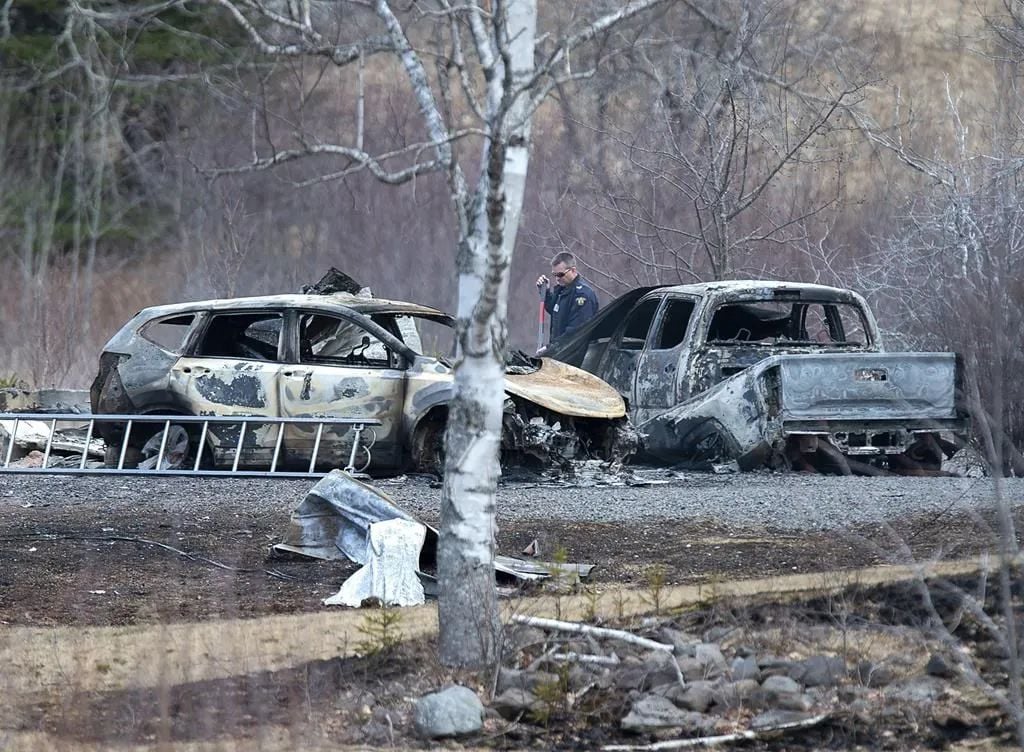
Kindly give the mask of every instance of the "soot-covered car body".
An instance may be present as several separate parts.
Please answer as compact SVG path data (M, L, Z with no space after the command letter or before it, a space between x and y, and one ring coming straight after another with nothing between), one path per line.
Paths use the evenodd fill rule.
M94 414L304 417L345 417L377 420L368 440L371 473L411 467L438 470L448 406L453 394L452 366L447 359L454 340L451 317L441 311L420 305L337 292L329 294L294 294L203 301L150 307L135 315L105 346L90 394ZM616 391L588 373L554 360L519 357L507 368L504 452L507 459L530 458L556 464L587 456L620 461L636 448L623 401ZM306 467L314 450L316 426L308 424L259 425L244 433L239 467L268 467L281 429L282 466ZM351 426L327 427L317 447L318 468L346 466L353 441ZM234 465L239 428L211 425L205 464L216 468ZM123 439L123 425L105 422L96 424L111 447ZM136 454L148 437L142 430L132 433L129 444ZM185 425L192 434L197 424Z
M671 461L688 461L700 465L734 462L742 469L787 466L849 472L924 472L936 470L966 430L966 420L956 401L960 369L955 353L885 353L876 320L862 297L853 291L817 285L770 281L728 281L637 289L617 299L583 329L547 350L550 356L581 367L608 382L626 399L647 453Z

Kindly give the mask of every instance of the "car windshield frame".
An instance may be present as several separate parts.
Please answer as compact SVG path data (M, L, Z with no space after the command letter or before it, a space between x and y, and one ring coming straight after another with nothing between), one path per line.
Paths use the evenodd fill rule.
M735 299L723 300L713 305L708 311L705 344L720 347L747 347L762 348L771 347L867 349L873 346L871 327L862 307L856 301L801 296L797 298L793 297ZM791 326L795 306L821 306L828 317L828 307L833 307L840 326L846 322L839 309L852 312L856 317L863 340L846 340L849 333L844 330L842 340L829 339L825 340L805 339L791 336L780 331L774 335L770 333L754 338L725 338L712 336L716 317L723 308L732 307L747 308L744 313L749 316L752 324L763 324L766 330L774 329L773 324L788 321ZM757 315L768 311L756 311L757 307L782 306L790 306L790 315L773 317ZM803 315L802 330L806 331L807 310ZM747 329L748 337L754 335L750 328L740 327L737 332ZM825 327L832 328L827 321Z

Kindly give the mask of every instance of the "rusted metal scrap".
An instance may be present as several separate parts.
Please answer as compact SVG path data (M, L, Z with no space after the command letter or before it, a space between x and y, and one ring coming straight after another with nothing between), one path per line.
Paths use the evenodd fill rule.
M422 525L427 532L420 552L419 568L429 593L433 579L429 573L436 570L439 535L437 529L423 523L400 508L382 491L338 469L319 480L292 513L289 526L283 541L271 547L273 551L324 560L347 559L358 564L366 564L367 543L372 523L395 519L401 519ZM556 577L563 581L567 579L586 579L595 565L570 563L552 563L495 555L496 578L500 582L521 584Z
M644 438L643 452L657 459L709 468L795 468L847 473L936 473L965 439L968 421L958 402L960 367L955 353L886 353L876 321L863 298L851 290L786 282L730 281L714 283L646 288L625 294L569 339L549 346L547 354L596 374L613 386L629 404L631 417Z

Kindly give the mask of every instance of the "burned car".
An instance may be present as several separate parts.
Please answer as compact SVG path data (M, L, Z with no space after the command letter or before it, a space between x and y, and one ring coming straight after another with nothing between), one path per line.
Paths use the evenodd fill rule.
M644 438L644 452L664 460L747 469L767 466L842 472L934 472L967 432L967 420L957 401L960 367L955 353L889 353L884 350L878 326L864 299L853 291L817 285L758 281L728 281L637 289L619 298L570 338L553 344L545 354L589 371L611 384L628 402L631 417Z
M260 416L286 419L331 416L365 419L375 423L362 438L360 469L383 472L409 467L436 472L443 460L443 434L453 390L452 365L447 356L454 351L453 318L439 310L415 304L334 292L226 299L150 307L137 314L105 345L91 390L91 410L98 415ZM519 356L507 368L503 458L557 464L593 457L619 461L633 452L636 442L620 394L594 376L557 361ZM315 450L317 470L345 466L354 441L353 426L326 426L321 432L307 422L257 424L251 431L240 431L238 424L210 424L209 435L195 436L201 424L185 421L175 430L204 452L195 458L197 466L265 469L280 456L282 467L306 467ZM121 446L126 424L107 421L96 424L108 446L107 464L134 467L154 433L165 433L160 423L137 423L124 450Z

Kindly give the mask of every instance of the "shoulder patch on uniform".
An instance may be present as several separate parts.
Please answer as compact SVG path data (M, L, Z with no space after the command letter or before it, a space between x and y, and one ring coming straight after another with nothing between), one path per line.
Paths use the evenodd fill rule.
M586 304L587 300L585 296L578 296L575 301L578 306L583 306Z

